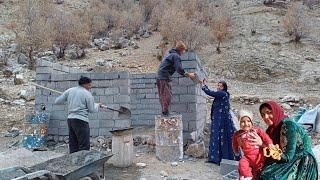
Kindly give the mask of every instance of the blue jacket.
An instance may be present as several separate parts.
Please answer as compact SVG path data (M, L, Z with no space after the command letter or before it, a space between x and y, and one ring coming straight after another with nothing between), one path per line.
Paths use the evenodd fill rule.
M168 54L165 55L159 67L157 74L157 79L164 80L171 80L171 76L177 71L179 74L184 75L185 73L184 69L182 67L181 62L181 58L178 52L175 48L174 48L170 50Z

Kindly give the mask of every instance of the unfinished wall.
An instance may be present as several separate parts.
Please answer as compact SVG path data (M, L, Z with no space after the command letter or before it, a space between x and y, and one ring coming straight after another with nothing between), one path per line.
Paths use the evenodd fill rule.
M81 75L89 77L93 80L93 84L92 93L96 102L102 102L113 108L117 108L121 105L129 108L132 113L131 119L123 119L119 118L118 113L110 111L96 113L90 115L91 136L110 136L109 130L140 125L155 125L155 115L159 115L161 111L156 84L156 76L154 73L140 74L130 74L126 72L90 73L85 73L73 68L68 67L42 60L38 62L37 71L37 83L60 91L64 91L70 87L77 86L77 82ZM173 95L172 100L171 111L182 113L184 134L186 138L193 131L197 131L199 136L204 126L207 112L206 103L206 97L198 85L191 80L175 73L172 83L172 91ZM46 108L51 114L49 129L49 134L56 135L67 135L67 114L65 105L53 105L54 101L58 94L37 88L36 93L36 108L45 103ZM199 70L201 66L200 62L195 53L186 53L182 58L182 64L185 69L193 72Z

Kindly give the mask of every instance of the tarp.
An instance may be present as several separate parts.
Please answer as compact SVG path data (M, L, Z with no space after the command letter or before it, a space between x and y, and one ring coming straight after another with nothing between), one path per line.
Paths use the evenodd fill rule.
M314 108L305 112L299 119L298 122L300 124L308 125L312 125L312 131L314 131L318 133L320 133L320 104Z

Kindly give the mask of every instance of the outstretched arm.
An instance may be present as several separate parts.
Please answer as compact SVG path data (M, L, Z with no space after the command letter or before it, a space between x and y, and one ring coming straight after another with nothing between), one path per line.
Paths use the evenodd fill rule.
M202 86L202 90L208 95L214 97L221 97L226 96L226 92L222 91L214 91L209 89L207 85L203 85L205 86Z

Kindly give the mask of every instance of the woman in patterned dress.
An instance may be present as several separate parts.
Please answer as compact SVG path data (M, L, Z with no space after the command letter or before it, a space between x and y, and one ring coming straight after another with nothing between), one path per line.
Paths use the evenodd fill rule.
M208 95L214 97L214 99L211 110L211 132L209 146L208 158L208 162L211 162L220 165L221 159L225 159L234 160L235 158L232 147L232 136L236 130L234 126L230 112L230 103L229 101L230 95L228 91L227 85L225 81L220 81L218 84L217 91L210 90L207 85L202 85L202 90Z
M266 132L270 137L273 141L274 144L279 144L281 149L283 153L280 160L268 159L260 175L260 179L267 180L285 180L289 179L300 180L318 180L318 171L317 162L312 151L311 146L310 140L305 130L299 125L293 121L292 121L285 115L283 110L277 103L273 101L268 102L264 103L260 106L259 110L263 120L268 126ZM252 143L256 145L262 146L261 138L255 135L253 135Z

